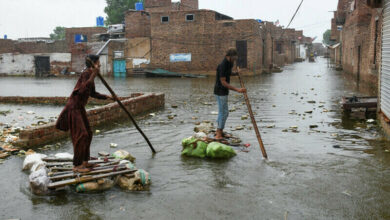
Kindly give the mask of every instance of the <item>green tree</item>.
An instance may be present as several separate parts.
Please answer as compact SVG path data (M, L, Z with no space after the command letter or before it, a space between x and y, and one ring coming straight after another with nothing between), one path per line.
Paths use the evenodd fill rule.
M330 39L331 35L331 30L329 29L325 31L323 35L323 43L327 45L331 45L332 43Z
M53 31L53 32L54 33L50 34L50 38L53 40L64 40L65 38L65 27L57 26Z
M104 11L107 15L105 23L106 23L106 25L123 23L125 15L125 12L130 9L135 9L135 4L136 2L140 2L140 0L106 0L107 4L107 5L104 10Z

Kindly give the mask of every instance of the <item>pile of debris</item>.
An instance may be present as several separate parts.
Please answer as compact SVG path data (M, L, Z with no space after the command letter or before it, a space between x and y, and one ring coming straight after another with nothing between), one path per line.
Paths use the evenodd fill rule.
M79 193L86 192L97 192L110 189L116 185L125 190L136 191L148 190L151 183L150 177L148 173L141 169L136 169L133 163L135 159L127 152L123 150L119 150L111 155L103 155L99 153L100 157L95 158L88 163L99 165L90 171L85 173L77 173L73 171L73 155L66 153L59 153L53 156L49 156L37 153L31 154L26 157L23 164L23 170L30 170L29 179L31 190L35 195L48 195L54 192L63 190L72 189Z

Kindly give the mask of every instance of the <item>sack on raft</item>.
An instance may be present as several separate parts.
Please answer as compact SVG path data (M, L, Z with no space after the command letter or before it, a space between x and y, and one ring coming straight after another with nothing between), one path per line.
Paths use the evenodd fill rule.
M191 137L184 139L182 142L182 148L183 146L182 155L183 155L191 157L197 157L202 158L206 157L206 155L207 143L204 142L197 139L193 137Z
M230 158L236 155L236 153L232 148L232 147L216 142L212 142L207 146L207 150L206 151L207 157L213 158L224 159Z
M28 155L25 159L23 163L23 170L27 170L31 169L34 165L35 164L39 163L43 163L42 159L48 156L45 156L47 155L37 153L33 153L35 154Z
M131 170L136 169L135 165L133 163L128 160L121 160L119 164L121 165L125 164L126 168L131 169Z
M127 177L126 175L122 176L119 176L117 180L118 185L123 189L129 190L132 191L141 191L148 190L151 183L151 179L149 173L141 169L134 173L134 177Z
M49 191L48 186L50 182L50 180L47 174L47 169L44 167L43 167L38 170L31 173L29 177L30 187L33 194L38 195L46 195Z
M114 186L114 181L110 179L106 178L105 178L94 181L84 183L81 183L76 186L76 192L80 193L85 192L89 192L102 191L110 189Z
M130 160L128 161L134 162L136 158L134 157L128 152L124 150L119 150L115 152L111 155L116 159L125 160Z

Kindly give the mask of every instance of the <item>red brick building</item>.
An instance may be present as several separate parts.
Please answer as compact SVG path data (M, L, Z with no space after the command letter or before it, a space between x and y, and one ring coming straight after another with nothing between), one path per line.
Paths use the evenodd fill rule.
M353 78L355 78L357 82L366 82L367 85L376 91L377 87L379 63L381 54L380 50L381 46L381 33L382 21L381 10L369 7L367 0L340 0L336 11L332 20L332 32L331 39L337 44L335 48L332 49L331 56L334 61L347 73L352 74Z
M226 50L230 47L237 47L239 54L238 64L249 74L259 74L264 71L272 71L272 66L282 66L293 63L299 51L299 46L303 37L303 32L292 29L285 30L268 22L260 23L254 19L238 20L211 10L198 10L198 0L183 0L179 3L173 3L169 0L145 0L145 11L130 10L125 15L126 39L134 41L149 41L149 52L144 58L151 59L147 68L160 68L172 71L214 74L216 67L222 60ZM131 60L143 58L141 53L136 53L127 58L127 66L130 70L134 65ZM125 49L129 51L136 50L138 46L132 43L130 48ZM143 42L142 46L144 53L146 47Z

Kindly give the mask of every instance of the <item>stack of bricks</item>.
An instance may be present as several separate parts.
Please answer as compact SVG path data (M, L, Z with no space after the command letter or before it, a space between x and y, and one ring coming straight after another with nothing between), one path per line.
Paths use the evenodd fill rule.
M12 144L19 146L24 147L30 147L39 146L57 141L69 136L67 132L58 131L55 127L55 123L52 123L21 131L19 135L19 140ZM123 104L129 112L133 115L137 115L141 114L164 107L165 101L164 94L160 93L149 93L137 96L133 98L126 99L122 101ZM110 103L112 104L105 105L101 107L91 109L87 111L88 119L92 128L118 120L127 116L117 103Z

